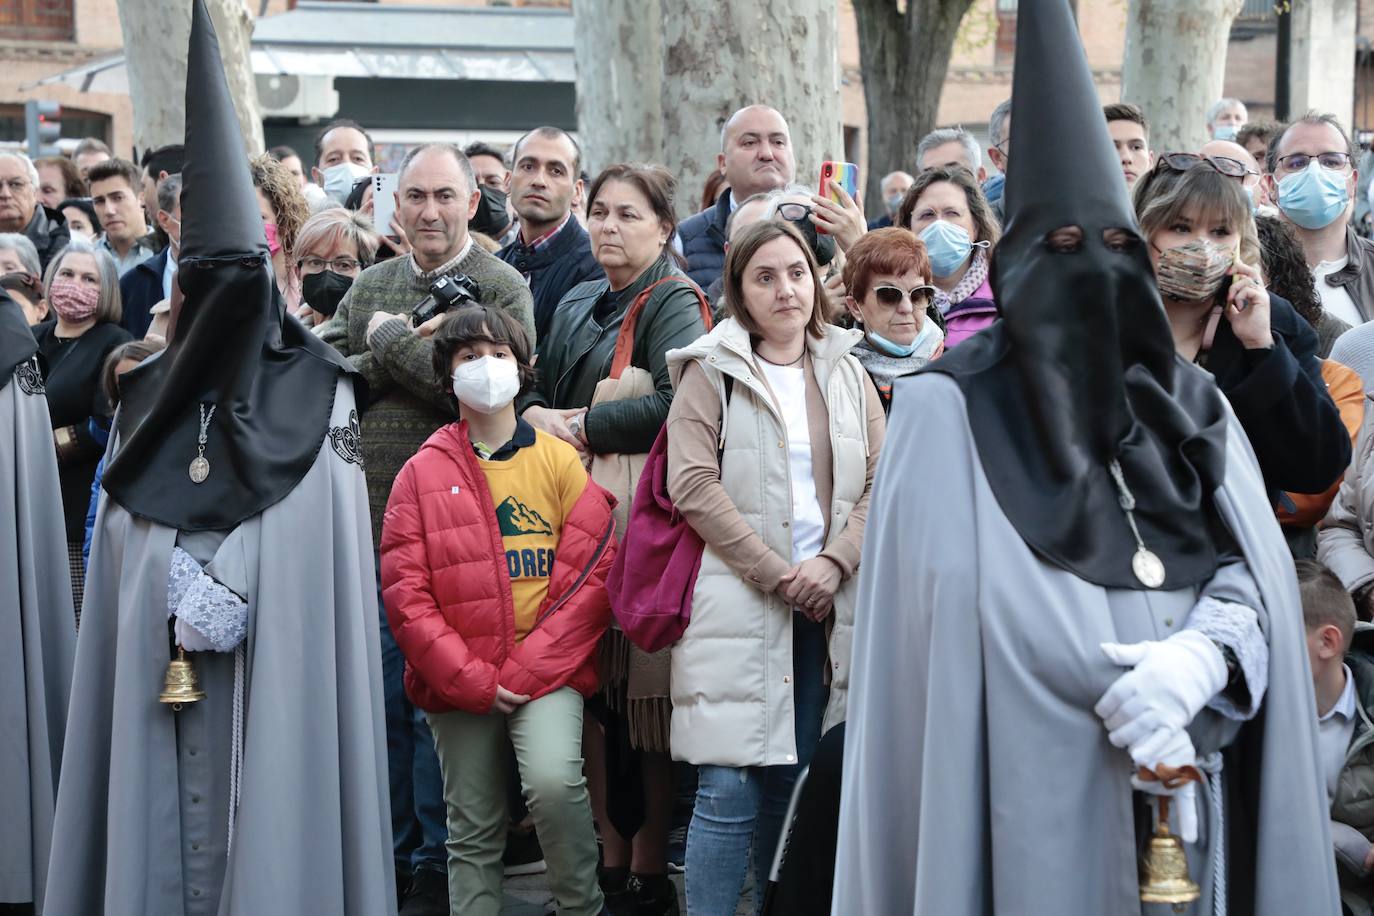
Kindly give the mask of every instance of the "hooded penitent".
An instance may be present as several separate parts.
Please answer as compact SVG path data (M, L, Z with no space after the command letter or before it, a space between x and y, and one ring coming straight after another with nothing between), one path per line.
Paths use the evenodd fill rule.
M48 872L45 905L49 914L163 914L221 916L297 913L384 916L395 913L376 589L366 487L357 452L356 380L282 312L264 254L266 245L204 0L182 0L191 6L183 255L179 267L186 298L170 352L132 373L107 457L110 468L96 514L52 835L60 866ZM176 641L185 649L203 697L178 705L160 701ZM202 404L208 419L203 483L187 475L196 456Z
M76 637L57 462L52 443L52 426L36 355L37 345L16 302L0 290L0 911L10 912L5 905L33 903L39 913L45 912L43 895L51 849L52 828Z
M197 2L188 59L182 231L177 280L185 296L167 352L121 378L122 401L117 427L123 446L103 477L104 490L134 515L185 531L226 529L280 501L308 472L327 433L337 378L351 366L286 313L272 273L268 245L233 104L226 84L214 27ZM202 482L194 481L189 466L199 455L203 417L206 473ZM367 403L362 376L353 375L359 404Z
M1136 589L1144 586L1132 565L1138 549L1108 464L1118 459L1143 546L1162 561L1166 590L1207 580L1217 566L1210 495L1223 478L1225 418L1221 395L1208 377L1185 368L1175 349L1144 242L1141 238L1067 4L1043 1L1018 23L1014 92L1017 122L1038 126L1010 159L1006 190L1006 230L992 257L991 281L1002 320L928 367L954 377L965 394L979 457L1000 506L1025 541L1046 560L1098 585ZM1073 240L1051 244L1051 233L1070 227Z

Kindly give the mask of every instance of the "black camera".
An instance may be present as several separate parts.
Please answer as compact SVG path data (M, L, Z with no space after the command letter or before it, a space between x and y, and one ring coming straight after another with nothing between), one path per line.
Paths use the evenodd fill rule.
M430 293L412 312L412 324L417 327L427 321L457 306L469 303L477 303L480 299L480 288L476 281L461 273L456 273L437 278L430 286Z

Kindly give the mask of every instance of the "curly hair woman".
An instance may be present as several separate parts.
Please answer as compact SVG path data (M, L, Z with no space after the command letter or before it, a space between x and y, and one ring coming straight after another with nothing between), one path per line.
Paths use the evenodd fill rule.
M293 262L293 253L297 235L310 215L308 205L294 176L283 165L265 153L249 161L253 184L256 190L272 261L273 270L278 287L292 313L296 312L301 302L300 279L293 277L287 266Z

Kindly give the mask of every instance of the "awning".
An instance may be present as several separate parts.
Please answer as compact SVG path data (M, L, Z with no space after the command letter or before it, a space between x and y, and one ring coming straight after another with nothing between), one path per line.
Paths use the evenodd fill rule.
M302 0L293 11L257 20L250 46L254 74L275 75L560 83L574 83L573 18L569 10L483 7L435 8ZM115 54L47 77L21 88L61 84L85 92L129 94L124 54Z

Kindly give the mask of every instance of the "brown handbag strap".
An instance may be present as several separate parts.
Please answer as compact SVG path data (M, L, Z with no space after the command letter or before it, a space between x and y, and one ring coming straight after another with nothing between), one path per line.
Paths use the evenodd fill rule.
M627 311L618 333L609 378L618 379L625 369L631 366L637 322L653 290L662 284L673 282L685 284L694 294L698 302L704 324L708 332L712 327L711 309L704 295L697 285L684 277L670 276L658 280L638 294Z

